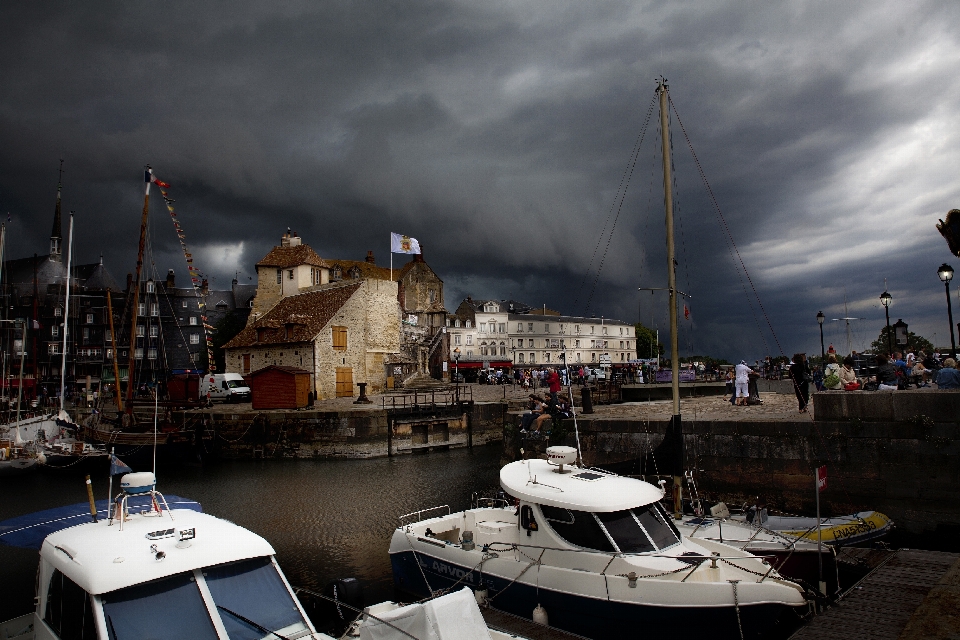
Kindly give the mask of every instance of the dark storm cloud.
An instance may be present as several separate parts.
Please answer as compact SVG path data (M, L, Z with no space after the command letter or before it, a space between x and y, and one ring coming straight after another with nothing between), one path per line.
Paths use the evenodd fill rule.
M519 299L563 310L640 321L666 326L663 295L638 294L635 288L664 286L666 279L656 114L633 167L630 158L661 72L670 80L672 97L724 217L718 218L675 116L672 121L678 209L678 283L693 296L681 343L684 349L735 358L819 348L815 314L866 316L853 347L861 350L877 334L884 319L877 299L887 277L895 308L917 333L949 343L937 265L951 259L933 224L958 202L959 11L954 3L738 3L473 3L413 2L123 4L6 4L1 8L3 76L0 86L0 207L13 216L7 248L16 257L46 250L60 156L65 157L64 208L77 210L79 260L94 261L101 252L119 279L133 267L141 200L140 167L149 162L168 183L197 262L222 287L239 271L243 279L288 225L325 256L359 258L370 248L384 265L390 230L417 236L429 262L446 282L448 308L467 295ZM171 225L156 198L151 233L156 270L186 272ZM621 208L617 195L624 174L632 176Z

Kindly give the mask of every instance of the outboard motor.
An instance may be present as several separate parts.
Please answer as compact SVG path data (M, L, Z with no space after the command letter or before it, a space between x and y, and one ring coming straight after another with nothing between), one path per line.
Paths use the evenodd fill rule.
M322 591L323 598L314 596L301 592L298 596L305 610L316 628L339 638L359 615L364 606L363 590L357 578L348 577L335 580L326 585Z

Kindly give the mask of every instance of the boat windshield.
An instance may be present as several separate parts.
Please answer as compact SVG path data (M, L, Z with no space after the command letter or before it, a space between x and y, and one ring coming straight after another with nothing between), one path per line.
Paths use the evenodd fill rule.
M591 513L543 505L539 505L544 516L556 533L570 544L588 549L611 552L615 550L608 537L601 526Z
M601 551L618 551L624 553L642 553L663 550L680 542L679 537L658 505L654 503L643 507L619 511L594 514L549 506L539 505L545 518L557 534L573 545Z
M231 640L259 640L267 636L275 638L272 634L265 633L264 628L288 637L309 629L288 588L269 557L262 557L249 560L204 568L203 575Z
M184 638L217 640L217 634L192 572L188 572L160 580L136 585L104 594L102 600L109 640L134 640L144 637L145 630L149 630L149 637L156 640L176 640Z

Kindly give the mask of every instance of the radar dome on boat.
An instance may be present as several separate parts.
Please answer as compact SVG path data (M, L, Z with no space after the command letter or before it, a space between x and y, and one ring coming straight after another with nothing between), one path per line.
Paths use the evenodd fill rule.
M123 475L120 482L122 490L129 495L135 495L148 493L154 490L156 483L155 473L151 472L136 472Z
M547 459L548 463L554 465L571 465L575 463L577 458L577 451L575 448L566 446L551 446L546 449Z

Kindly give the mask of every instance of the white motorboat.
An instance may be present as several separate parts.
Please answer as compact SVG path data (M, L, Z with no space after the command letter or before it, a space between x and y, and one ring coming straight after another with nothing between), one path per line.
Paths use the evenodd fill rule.
M396 586L419 596L463 585L483 593L492 607L528 618L538 609L554 627L589 637L602 638L674 632L679 628L695 628L712 637L752 637L764 631L789 608L807 606L803 588L783 578L765 559L711 539L683 537L659 504L664 491L641 480L568 465L576 461L576 449L552 446L547 452L552 461L538 459L512 462L501 469L500 484L517 504L478 508L419 520L432 509L403 516L391 540L390 553Z
M121 640L128 638L226 639L280 637L291 639L320 638L293 593L275 559L273 547L261 537L230 522L191 509L169 509L161 493L153 491L152 474L135 473L122 478L136 480L132 495L148 498L144 507L134 508L127 494L122 504L123 519L100 518L77 525L75 516L66 520L67 527L46 535L41 542L35 611L0 625L0 638L63 638ZM25 526L12 533L21 533L30 529Z

